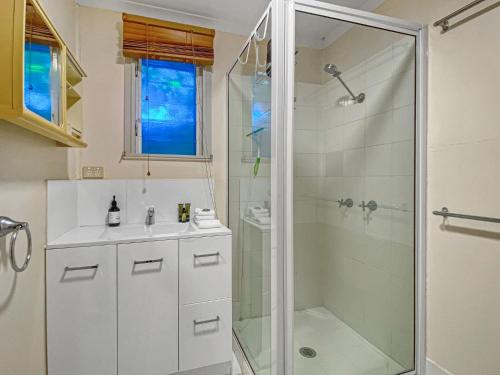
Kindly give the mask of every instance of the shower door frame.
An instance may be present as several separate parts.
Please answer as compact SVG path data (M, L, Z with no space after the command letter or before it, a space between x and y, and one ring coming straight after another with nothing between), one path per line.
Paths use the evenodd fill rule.
M293 253L293 147L295 41L295 13L299 11L361 25L414 36L416 44L415 79L415 152L414 177L415 216L414 229L415 271L415 369L404 373L406 375L424 375L426 359L426 297L425 292L426 278L426 169L427 89L427 28L422 25L372 13L313 0L271 0L273 13L272 53L273 59L272 92L272 147L276 155L272 159L272 168L271 175L277 180L271 190L273 209L273 236L272 245L276 252L276 259L273 263L275 295L276 312L272 331L274 354L272 375L293 375L293 322L294 304Z

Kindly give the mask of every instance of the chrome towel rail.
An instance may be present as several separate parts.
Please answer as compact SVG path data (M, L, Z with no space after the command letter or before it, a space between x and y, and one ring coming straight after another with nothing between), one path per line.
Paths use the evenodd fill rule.
M500 223L500 218L495 218L479 216L463 214L449 212L448 208L447 207L443 207L440 211L433 211L433 214L438 216L458 218L472 220L487 222Z
M4 216L0 216L0 238L12 233L10 241L10 262L13 269L17 272L23 272L28 266L31 258L32 250L32 240L28 222L18 222L9 218ZM27 246L27 254L24 263L20 268L18 265L15 258L15 246L18 234L20 230L24 230L26 234L28 243Z
M458 26L495 8L500 6L500 1L493 4L469 16L462 20L457 22L453 25L450 25L449 20L465 12L479 4L484 2L486 0L476 0L472 2L444 17L432 24L436 27L442 27L441 33L443 34L452 29Z

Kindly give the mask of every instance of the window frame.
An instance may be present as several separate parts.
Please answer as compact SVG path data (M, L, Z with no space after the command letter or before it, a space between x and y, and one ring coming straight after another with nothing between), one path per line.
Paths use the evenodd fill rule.
M148 159L153 160L188 161L209 161L213 160L211 142L211 74L208 69L200 65L196 65L196 108L197 112L196 129L196 155L162 154L150 154L142 153L141 122L142 118L141 107L141 86L142 80L141 63L141 59L135 59L127 58L125 66L125 98L124 151L122 155L122 159L127 160L144 160Z

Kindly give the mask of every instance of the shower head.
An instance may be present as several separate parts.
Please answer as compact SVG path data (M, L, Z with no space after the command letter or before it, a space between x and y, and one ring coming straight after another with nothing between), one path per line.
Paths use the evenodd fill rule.
M339 104L345 106L358 103L362 103L365 99L365 93L360 93L359 95L355 95L343 80L340 76L341 72L338 70L336 65L332 64L326 64L323 69L327 73L338 79L351 96L349 97L343 97L339 100Z
M341 72L339 71L338 70L336 65L332 64L326 64L323 69L325 72L333 76L333 77L337 77L340 76Z

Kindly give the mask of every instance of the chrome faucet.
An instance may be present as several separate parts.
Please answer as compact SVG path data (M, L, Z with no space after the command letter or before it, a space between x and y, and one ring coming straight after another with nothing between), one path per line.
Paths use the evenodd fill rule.
M151 207L148 207L146 219L146 225L150 226L151 225L155 224L155 209L153 206L149 206Z

